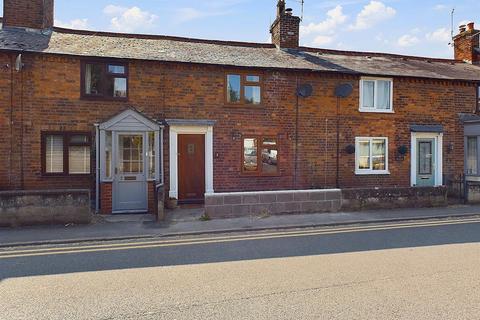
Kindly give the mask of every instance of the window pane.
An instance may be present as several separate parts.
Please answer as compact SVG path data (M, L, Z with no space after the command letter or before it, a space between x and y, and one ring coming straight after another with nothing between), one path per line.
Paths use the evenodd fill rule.
M63 136L50 135L46 137L46 147L45 154L46 152L45 166L45 171L48 173L63 173L64 168L63 167Z
M246 81L249 82L258 82L260 81L260 77L258 76L247 75L246 77Z
M143 173L143 135L123 135L119 137L119 156L121 157L120 162L120 173Z
M108 130L105 134L105 177L107 178L111 178L112 176L111 162L112 160L112 132Z
M155 177L155 136L154 132L149 132L148 135L148 150L149 170L149 179L154 179Z
M358 169L370 169L370 145L369 141L360 141L358 145Z
M274 138L263 138L263 145L271 145L273 146L277 144L276 139Z
M477 90L478 106L480 109L480 86L478 86Z
M125 74L125 68L124 66L114 65L108 65L108 71L109 73L120 74Z
M478 160L477 141L477 137L468 137L467 140L467 174L471 175L475 175L478 174Z
M108 92L111 97L122 98L127 97L127 79L125 78L110 78L108 81Z
M375 82L373 81L363 81L363 95L362 99L363 99L362 103L362 107L367 108L373 108L374 106L374 92Z
M227 101L230 103L235 103L240 102L240 95L241 79L240 75L228 75L227 78Z
M382 140L378 139L380 140L373 140L372 143L372 170L386 170L386 141L382 139Z
M246 86L244 87L245 93L245 103L248 104L260 104L261 102L261 91L259 86Z
M418 157L419 158L418 173L422 175L428 175L432 174L433 170L432 169L433 165L432 144L434 142L428 141L423 141L418 143L419 150Z
M70 143L75 144L88 143L89 141L88 137L85 135L74 135L70 137Z
M276 174L278 171L278 166L277 159L278 151L275 149L268 149L264 148L263 150L262 148L262 173L267 174Z
M255 138L246 138L248 139L244 139L244 170L247 171L257 171L258 167L257 154L257 139Z
M69 174L90 174L90 146L69 146Z
M390 81L378 80L377 83L377 109L384 109L388 110L391 108L390 105Z
M100 65L92 64L86 64L85 77L85 94L90 95L101 95L102 93L101 83L102 73L102 69Z

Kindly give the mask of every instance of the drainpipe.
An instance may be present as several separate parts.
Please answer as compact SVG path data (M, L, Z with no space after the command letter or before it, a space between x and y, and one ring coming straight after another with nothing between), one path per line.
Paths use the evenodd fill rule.
M100 174L100 149L99 151L100 143L99 124L94 124L96 133L95 145L96 147L96 171L95 169L96 174L96 178L95 207L95 213L98 214L99 212L99 194Z
M161 129L160 134L159 148L160 146L160 167L161 177L160 186L163 186L164 184L164 137L164 128L162 125Z
M12 189L12 178L13 164L14 146L13 148L14 142L14 106L14 73L15 55L11 55L10 72L11 70L10 89L10 151L9 160L10 164L9 173L9 188Z
M298 129L299 123L299 98L298 94L295 94L296 98L295 111L295 145L294 166L294 188L292 189L296 190L297 189L298 177L297 178L298 172L298 149L299 131L299 127ZM298 76L296 76L296 87L297 89L299 85Z

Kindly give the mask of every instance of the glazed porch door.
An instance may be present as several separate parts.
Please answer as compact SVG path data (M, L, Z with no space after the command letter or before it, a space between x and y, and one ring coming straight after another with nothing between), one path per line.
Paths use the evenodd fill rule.
M435 184L436 156L435 158L436 151L435 148L435 139L417 139L417 177L416 186L434 186Z
M201 134L182 134L178 136L178 200L182 203L201 203L204 201L205 187L205 135Z
M115 138L116 150L117 148L114 176L113 201L114 211L119 212L143 212L147 211L147 177L145 164L146 137L145 133L116 133Z

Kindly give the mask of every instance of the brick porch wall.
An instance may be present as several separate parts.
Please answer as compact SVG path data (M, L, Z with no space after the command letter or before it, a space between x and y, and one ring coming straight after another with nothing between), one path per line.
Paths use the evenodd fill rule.
M110 182L102 182L100 185L100 210L101 214L111 214L112 212L112 183Z

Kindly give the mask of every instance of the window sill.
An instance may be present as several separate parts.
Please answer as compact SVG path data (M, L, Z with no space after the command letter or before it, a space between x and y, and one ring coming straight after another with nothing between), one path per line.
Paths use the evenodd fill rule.
M254 173L250 173L242 172L240 176L241 177L246 178L257 177L261 178L262 177L268 178L269 177L280 177L281 175L280 173L274 174L268 174Z
M360 107L359 112L364 113L379 113L392 114L396 113L392 110L388 110L372 109L361 108Z
M360 171L356 170L355 173L355 175L390 175L390 171L386 170L380 170L376 171L372 170Z
M263 104L230 104L226 103L225 105L224 103L224 107L231 108L240 108L257 109L261 109L265 108L265 105Z
M98 101L118 101L125 102L129 100L128 97L124 98L105 97L103 96L81 96L80 98L81 100Z
M66 177L64 178L73 177L89 177L93 175L91 173L85 174L74 174L56 173L42 173L41 177Z

